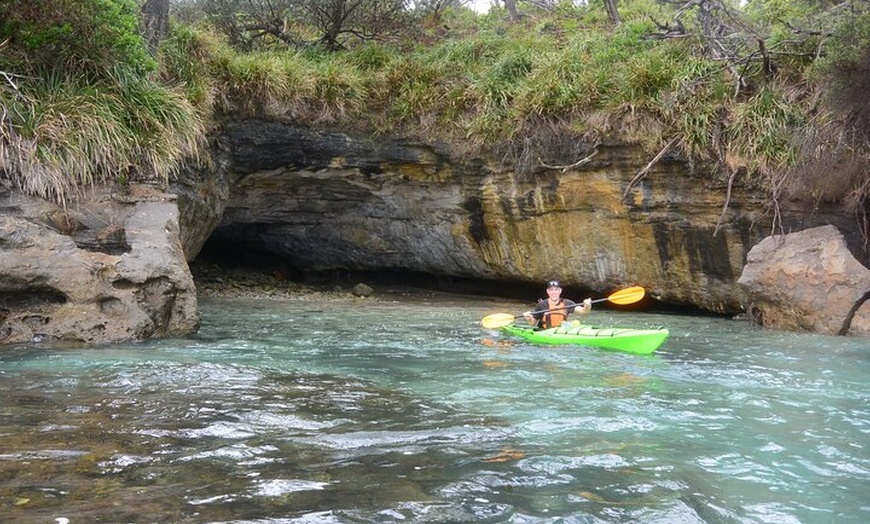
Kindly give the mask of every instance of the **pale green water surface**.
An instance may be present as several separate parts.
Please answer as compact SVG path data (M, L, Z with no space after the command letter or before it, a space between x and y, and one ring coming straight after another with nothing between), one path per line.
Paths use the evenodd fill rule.
M652 358L576 347L534 347L482 329L477 321L488 313L521 311L525 305L464 298L391 302L249 301L214 299L203 302L204 325L196 338L94 348L32 346L0 348L0 521L20 523L169 522L186 523L535 522L601 523L870 523L870 340L765 331L731 320L597 310L588 318L595 324L634 327L668 326L672 336Z

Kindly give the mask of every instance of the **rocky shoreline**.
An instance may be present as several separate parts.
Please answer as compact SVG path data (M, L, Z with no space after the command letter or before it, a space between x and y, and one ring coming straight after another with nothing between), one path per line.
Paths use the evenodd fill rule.
M321 300L347 300L355 297L350 291L337 284L330 287L307 285L289 280L277 272L271 273L239 268L227 269L213 264L193 264L190 268L199 298L271 299L278 300L309 300L315 298ZM377 296L368 297L377 301Z
M289 279L280 272L265 272L249 268L226 268L208 263L194 263L190 267L198 298L203 299L216 298L262 300L309 300L342 302L353 301L397 302L402 301L474 299L479 300L487 298L483 295L473 295L440 291L403 284L366 283L361 281L355 281L350 284L333 279L310 284L297 282Z

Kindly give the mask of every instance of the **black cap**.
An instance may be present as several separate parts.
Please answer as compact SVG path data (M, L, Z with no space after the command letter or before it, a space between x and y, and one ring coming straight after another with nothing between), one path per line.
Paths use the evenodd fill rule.
M547 287L549 288L553 287L557 287L561 288L561 285L559 281L557 280L551 280L547 282Z

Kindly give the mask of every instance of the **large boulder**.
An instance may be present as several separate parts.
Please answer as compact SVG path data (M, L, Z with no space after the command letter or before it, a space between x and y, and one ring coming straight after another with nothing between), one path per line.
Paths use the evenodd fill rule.
M817 331L822 333L870 335L870 270L858 262L848 250L843 236L835 226L823 226L788 235L767 237L752 248L748 254L747 263L738 282L745 290L749 298L749 310L763 326L785 329Z
M0 308L0 344L63 340L95 344L192 334L200 324L195 289L179 239L178 212L173 196L146 189L122 197L104 194L76 209L61 209L44 201L11 194L0 196Z

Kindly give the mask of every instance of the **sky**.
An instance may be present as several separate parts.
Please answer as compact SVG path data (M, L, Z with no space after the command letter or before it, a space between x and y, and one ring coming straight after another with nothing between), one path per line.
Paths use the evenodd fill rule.
M471 0L468 5L472 9L479 13L483 13L487 12L491 4L492 0Z

